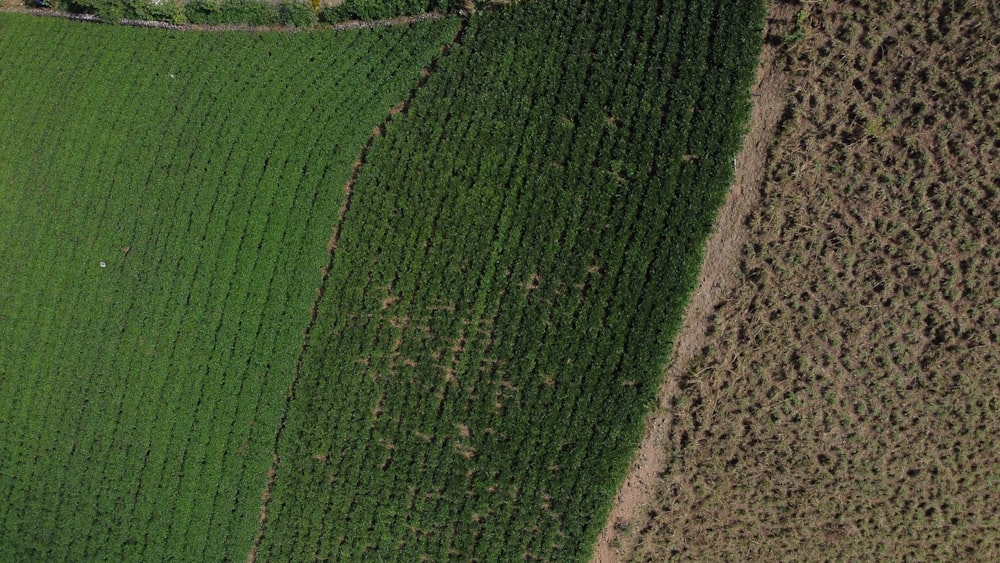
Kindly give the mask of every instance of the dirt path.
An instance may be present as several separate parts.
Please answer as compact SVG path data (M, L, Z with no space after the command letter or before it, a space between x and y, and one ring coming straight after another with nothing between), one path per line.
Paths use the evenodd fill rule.
M614 505L595 546L592 558L593 563L608 563L623 560L623 555L632 552L632 524L653 506L659 486L660 473L667 465L666 461L670 418L667 410L678 389L677 382L688 369L692 359L707 343L706 335L715 306L735 281L738 253L748 239L748 230L745 224L746 217L759 200L759 192L772 139L785 108L787 81L776 61L777 47L764 45L754 89L750 128L736 162L735 180L719 213L715 229L707 242L704 262L697 287L691 296L682 327L674 346L670 363L665 367L664 380L658 396L658 406L646 419L644 436L634 457L628 474L615 499ZM771 6L768 22L787 21L795 17L794 7L783 4Z

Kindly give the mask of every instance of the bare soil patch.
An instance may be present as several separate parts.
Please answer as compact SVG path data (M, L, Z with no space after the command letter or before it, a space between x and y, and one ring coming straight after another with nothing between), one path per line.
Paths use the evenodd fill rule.
M637 456L648 495L613 513L601 561L740 560L1000 559L1000 503L995 502L1000 470L1000 259L1000 8L992 2L934 0L917 4L819 1L775 4L769 26L779 80L787 80L783 117L767 156L753 203L734 224L720 216L719 230L738 247L734 267L718 266L722 281L712 282L713 246L708 251L703 285L696 294L661 397L661 418L653 418L650 434L665 436L659 446Z

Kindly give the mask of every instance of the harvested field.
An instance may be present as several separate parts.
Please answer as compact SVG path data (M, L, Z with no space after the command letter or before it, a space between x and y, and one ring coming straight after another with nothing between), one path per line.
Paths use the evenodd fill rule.
M772 7L768 35L788 104L770 150L756 205L745 217L746 239L731 266L731 279L698 291L719 291L708 311L690 311L687 327L696 327L699 353L671 367L659 409L662 459L655 472L655 492L609 524L607 560L850 560L878 558L997 560L1000 556L1000 450L995 437L1000 434L1000 233L1000 56L998 52L1000 9L993 3L929 1L903 7L901 3L833 2L779 3Z

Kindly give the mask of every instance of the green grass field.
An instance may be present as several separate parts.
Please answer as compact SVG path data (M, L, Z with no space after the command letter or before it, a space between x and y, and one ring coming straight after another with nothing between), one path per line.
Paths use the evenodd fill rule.
M759 0L655 3L550 0L510 7L460 20L353 33L183 33L113 28L0 15L0 230L4 239L0 256L0 485L12 492L0 515L0 542L15 559L242 560L249 551L260 560L575 560L587 557L631 456L701 260L701 248L730 179L746 116L764 9ZM432 69L414 94L421 67ZM357 177L344 191L356 160Z
M640 433L642 417L658 386L661 367L700 262L700 250L727 187L744 117L759 34L758 3L677 2L661 12L646 2L560 2L532 3L476 19L400 119L374 145L356 184L287 424L279 442L276 484L262 553L266 559L401 560L575 560L587 554Z
M353 163L372 130L415 84L420 70L455 35L456 21L368 32L300 34L177 33L105 27L3 14L0 18L0 155L0 280L0 488L9 492L0 512L0 558L19 560L196 560L243 559L251 547L275 436L326 257L324 251Z

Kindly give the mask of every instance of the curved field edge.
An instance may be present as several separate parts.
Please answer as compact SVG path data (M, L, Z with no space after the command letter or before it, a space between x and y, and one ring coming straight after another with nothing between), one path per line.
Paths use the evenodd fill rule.
M6 108L0 117L0 237L0 296L0 423L0 482L9 495L0 514L5 555L19 560L158 559L242 559L257 529L257 516L276 429L326 257L324 250L355 158L374 127L412 87L420 71L453 35L457 20L370 31L329 34L197 34L93 26L67 21L0 13L0 92Z
M703 245L732 176L732 160L739 147L760 40L763 8L760 2L723 3L694 1L662 5L643 2L540 2L473 17L463 40L446 55L403 119L391 121L359 174L283 441L261 556L276 559L304 558L437 560L586 559L630 459L700 264Z
M327 287L327 280L335 262L344 220L350 208L360 169L367 161L370 150L375 141L385 133L388 122L401 113L405 113L416 94L436 69L436 60L431 60L428 66L421 69L421 77L405 99L393 106L383 120L374 130L362 149L352 168L350 176L344 186L344 196L334 225L332 234L327 244L328 264L322 270L322 280L318 288L308 324L303 335L303 346L296 363L294 376L285 399L285 404L275 437L272 465L268 472L267 484L262 492L258 531L246 559L247 563L256 561L261 543L266 534L269 523L268 510L280 460L278 452L283 433L286 429L289 407L296 397L298 383L301 377L303 362L310 345L318 317L319 307L323 300ZM458 25L454 35L449 42L441 46L441 54L447 53L462 36L466 27L466 21Z

